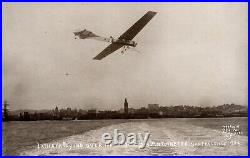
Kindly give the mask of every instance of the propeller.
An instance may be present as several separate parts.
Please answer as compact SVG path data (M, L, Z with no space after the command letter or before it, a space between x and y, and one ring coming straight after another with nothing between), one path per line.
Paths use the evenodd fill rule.
M137 52L137 53L141 53L141 51L136 48L138 47L132 47L131 50ZM135 41L138 45L139 42L139 39L141 39L137 37L135 40Z
M140 53L142 52L137 49L135 48L137 47L127 46L126 45L122 47L124 49L120 52L123 54L126 52L124 51L130 51L128 50L134 51L138 53ZM138 39L134 41L138 44L139 40L139 38L136 38Z

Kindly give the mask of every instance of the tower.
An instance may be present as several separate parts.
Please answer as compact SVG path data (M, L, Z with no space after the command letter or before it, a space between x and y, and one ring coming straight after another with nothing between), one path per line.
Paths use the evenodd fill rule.
M128 103L126 98L125 97L124 108L124 113L127 114L128 114Z

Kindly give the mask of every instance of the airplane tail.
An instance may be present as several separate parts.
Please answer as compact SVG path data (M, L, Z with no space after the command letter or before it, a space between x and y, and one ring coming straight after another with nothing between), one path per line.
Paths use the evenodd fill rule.
M93 39L106 42L110 42L108 43L112 42L112 38L110 37L111 38L102 37L97 35L92 32L85 29L81 31L74 32L74 35L78 37L80 39ZM75 39L77 39L76 37Z
M95 37L99 37L99 36L90 31L89 31L85 29L83 31L75 32L74 31L74 35L79 37L81 39L91 38Z

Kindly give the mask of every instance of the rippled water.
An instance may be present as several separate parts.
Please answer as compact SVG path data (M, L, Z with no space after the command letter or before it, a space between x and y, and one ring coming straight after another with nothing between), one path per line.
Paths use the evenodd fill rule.
M182 118L171 118L167 119L137 120L127 120L127 122L121 122L109 125L73 135L52 140L40 144L40 148L38 150L38 145L34 145L28 148L24 148L17 153L23 155L247 155L248 142L247 141L247 118L204 118L200 119ZM102 133L110 133L114 136L114 129L117 129L126 136L130 133L143 133L141 134L150 133L150 137L146 147L142 149L137 146L139 145L119 145L105 146L101 141ZM235 135L229 140L226 139L225 134L222 133L222 126L226 125L239 125L241 133L240 135ZM56 149L48 146L52 144L57 144ZM81 126L81 123L70 122L73 124ZM92 124L90 120L88 124Z

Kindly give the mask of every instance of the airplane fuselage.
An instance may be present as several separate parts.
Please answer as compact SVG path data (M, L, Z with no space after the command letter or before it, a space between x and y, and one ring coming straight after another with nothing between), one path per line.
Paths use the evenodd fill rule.
M137 43L135 41L123 39L112 39L111 41L112 43L116 43L128 46L136 47Z
M76 37L75 38L75 39L79 38L80 39L93 39L106 42L112 43L123 44L121 45L136 47L137 43L135 41L123 39L118 39L120 38L116 39L112 37L112 36L108 38L107 37L103 37L96 35L93 33L89 31L85 30L82 31L76 32L74 32L74 33Z

